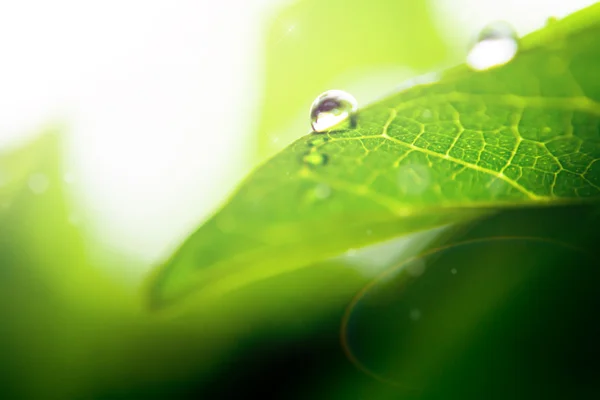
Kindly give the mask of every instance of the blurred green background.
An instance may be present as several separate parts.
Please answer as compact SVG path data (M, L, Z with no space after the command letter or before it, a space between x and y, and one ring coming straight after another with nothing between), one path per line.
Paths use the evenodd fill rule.
M599 395L599 324L596 320L598 269L594 252L599 214L593 207L571 207L507 212L473 226L422 233L367 249L349 249L347 254L300 271L266 280L212 302L197 304L180 314L147 312L139 287L146 274L166 257L218 205L250 169L309 130L308 106L319 93L333 88L351 91L363 105L426 77L417 77L462 62L473 37L484 24L501 18L512 23L521 35L544 26L548 16L562 17L593 1L442 1L376 0L351 2L302 0L293 2L183 2L177 6L161 1L83 6L71 0L0 7L0 49L5 56L0 81L5 89L0 98L0 369L0 399L246 398L256 395L268 398L378 399L399 398L593 398ZM408 268L405 260L431 243L449 244L461 242L418 259L419 266Z

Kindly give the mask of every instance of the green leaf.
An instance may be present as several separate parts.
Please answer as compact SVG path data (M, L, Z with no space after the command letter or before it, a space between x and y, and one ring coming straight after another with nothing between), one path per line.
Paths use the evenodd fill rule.
M460 66L445 73L437 83L414 87L359 110L357 127L302 137L249 176L226 205L189 238L171 260L156 273L151 282L151 300L157 307L195 291L211 294L220 294L262 279L296 269L353 248L414 231L480 217L500 208L574 203L597 198L600 193L600 86L594 74L600 67L600 51L596 43L600 30L600 6L593 6L527 37L522 41L520 53L507 65L480 72Z

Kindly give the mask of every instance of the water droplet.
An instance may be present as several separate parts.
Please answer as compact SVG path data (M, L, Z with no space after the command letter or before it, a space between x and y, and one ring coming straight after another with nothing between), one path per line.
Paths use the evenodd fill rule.
M471 49L467 57L467 64L472 68L476 70L484 70L506 64L514 58L518 50L518 37L515 31L509 24L502 22L496 22L484 28L479 35L476 42Z
M456 268L452 268L451 271L451 272L453 275L457 274L457 269Z
M328 162L328 158L327 155L322 153L311 151L312 152L307 152L302 158L303 162L312 166L317 166L324 165Z
M422 315L420 310L418 309L412 309L409 314L409 316L411 320L416 321L420 319Z
M35 194L41 194L45 192L48 188L50 183L48 178L46 175L39 173L35 173L30 176L28 181L28 185L31 191Z
M356 99L348 93L340 90L330 90L319 95L314 101L311 106L310 114L311 126L315 132L323 132L350 118L351 125L354 126L355 122L355 116L358 106Z

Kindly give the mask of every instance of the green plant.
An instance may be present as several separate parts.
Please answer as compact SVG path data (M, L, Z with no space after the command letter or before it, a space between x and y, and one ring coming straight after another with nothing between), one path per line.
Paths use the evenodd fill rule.
M0 196L6 207L1 215L0 244L3 346L2 391L7 398L103 398L225 396L244 389L267 395L271 387L279 396L305 398L411 398L483 398L487 393L504 398L597 396L594 339L600 328L594 317L600 298L596 295L598 198L600 194L600 91L596 73L600 66L600 6L593 6L523 38L517 56L505 65L478 72L463 65L445 71L436 82L414 86L359 109L356 128L340 126L326 133L304 135L248 175L225 205L192 234L167 263L156 269L141 293L132 293L99 273L87 261L79 232L68 223L59 182L58 135L50 134L2 161L17 174ZM393 239L401 249L376 275L355 268L347 251ZM24 189L30 171L43 171L51 185L43 196L32 196ZM228 389L226 381L233 380L239 388ZM271 379L260 374L275 371Z

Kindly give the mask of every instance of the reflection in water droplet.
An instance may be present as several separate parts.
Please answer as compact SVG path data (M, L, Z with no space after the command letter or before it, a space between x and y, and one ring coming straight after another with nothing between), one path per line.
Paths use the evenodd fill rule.
M307 153L302 157L302 161L307 164L312 166L316 166L325 165L328 161L328 156L325 154L317 152L312 151Z
M468 54L466 62L472 68L476 70L485 70L494 67L506 64L514 58L518 50L518 36L512 27L506 23L502 22L497 22L489 25L481 31L475 43Z
M50 183L48 178L46 175L39 173L35 173L30 176L28 181L28 185L31 191L35 194L41 194L45 192L48 188Z
M349 118L353 127L355 115L358 107L356 99L350 94L340 90L330 90L319 95L314 101L311 106L310 114L311 126L315 132L323 132L330 129Z
M313 147L317 147L322 145L329 141L329 138L326 136L318 135L320 136L315 136L313 137L307 142L308 146Z

